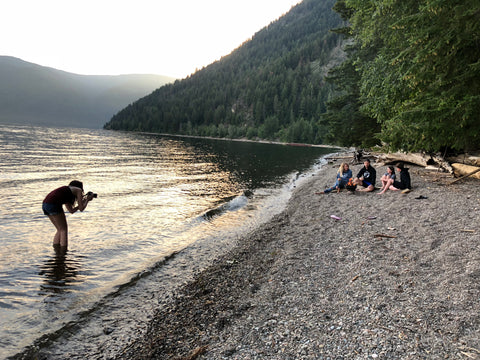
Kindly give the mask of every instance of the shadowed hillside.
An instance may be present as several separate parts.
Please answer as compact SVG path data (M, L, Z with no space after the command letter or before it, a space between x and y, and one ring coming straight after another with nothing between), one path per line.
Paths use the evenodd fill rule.
M249 40L230 54L185 79L165 86L129 106L113 117L105 127L111 129L159 132L191 135L236 138L256 138L298 142L321 143L326 133L319 121L321 114L325 112L327 100L332 92L332 87L323 80L329 68L340 62L343 57L341 37L329 30L342 25L340 17L332 10L335 0L304 0L285 15L259 31Z
M0 56L0 123L9 124L25 124L76 127L91 128L101 128L110 117L124 107L174 79L170 77L155 75L134 75L100 76L79 75L41 66L12 57Z

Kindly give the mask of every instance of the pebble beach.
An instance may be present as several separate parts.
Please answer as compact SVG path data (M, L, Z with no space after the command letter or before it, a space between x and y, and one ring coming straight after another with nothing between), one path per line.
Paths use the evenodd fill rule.
M409 165L413 189L407 194L389 191L380 195L378 190L370 192L315 194L332 185L341 160L332 161L295 190L286 209L258 229L239 238L238 245L196 276L194 281L179 289L168 305L157 312L144 336L127 345L117 353L116 359L480 359L480 181L467 178L449 186L453 176ZM386 165L371 162L377 171L377 187ZM363 164L350 165L354 176Z

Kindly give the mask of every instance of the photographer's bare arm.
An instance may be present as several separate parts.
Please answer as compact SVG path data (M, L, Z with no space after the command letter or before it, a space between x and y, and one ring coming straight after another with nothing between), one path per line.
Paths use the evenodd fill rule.
M92 200L93 199L93 195L91 192L84 196L81 188L70 186L70 188L76 199L77 205L78 206L73 207L71 203L66 203L65 206L69 212L73 214L74 213L79 210L79 211L83 212L87 206L88 202Z

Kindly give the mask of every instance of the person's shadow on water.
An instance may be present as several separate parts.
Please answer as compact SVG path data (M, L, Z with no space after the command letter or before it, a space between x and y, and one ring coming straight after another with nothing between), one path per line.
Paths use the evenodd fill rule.
M70 291L73 285L83 281L79 275L80 263L74 256L68 253L67 249L59 246L54 246L55 251L54 255L46 259L40 267L39 275L45 276L43 283L40 286L40 291L46 294L59 294Z

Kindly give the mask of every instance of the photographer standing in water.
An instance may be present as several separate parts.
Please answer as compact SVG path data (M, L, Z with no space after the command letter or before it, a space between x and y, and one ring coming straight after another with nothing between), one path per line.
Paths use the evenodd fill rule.
M45 215L47 215L57 230L53 240L53 245L66 249L68 245L68 227L65 214L62 205L65 204L66 209L73 214L78 210L83 211L91 200L98 196L90 191L85 196L83 192L83 183L74 179L68 186L63 186L54 190L47 195L43 201L42 209ZM77 206L74 206L76 201Z

